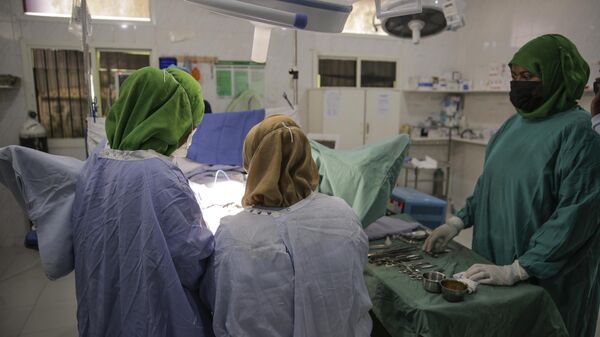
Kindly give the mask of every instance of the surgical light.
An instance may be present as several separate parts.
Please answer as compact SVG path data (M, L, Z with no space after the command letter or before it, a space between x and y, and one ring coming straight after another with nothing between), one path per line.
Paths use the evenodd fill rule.
M255 26L252 61L265 63L272 28L277 27L289 28L328 33L337 33L342 32L348 16L352 10L352 6L345 2L339 4L339 0L233 0L187 0L215 13L248 20L252 22Z

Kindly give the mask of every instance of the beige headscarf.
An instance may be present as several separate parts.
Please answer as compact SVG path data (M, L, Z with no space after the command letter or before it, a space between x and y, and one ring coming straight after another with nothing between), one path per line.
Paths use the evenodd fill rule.
M243 155L244 168L248 171L248 176L245 194L242 201L243 206L288 207L307 197L316 189L319 179L317 166L312 158L310 145L306 136L292 119L283 115L272 115L251 129L244 142Z

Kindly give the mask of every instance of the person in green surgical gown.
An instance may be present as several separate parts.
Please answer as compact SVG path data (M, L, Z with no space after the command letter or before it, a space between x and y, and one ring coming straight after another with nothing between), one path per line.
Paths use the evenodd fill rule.
M460 212L434 231L424 244L424 251L440 250L464 227L474 226L473 249L495 265L474 265L466 271L466 276L483 284L508 285L527 280L545 288L555 301L571 337L593 337L600 303L600 136L590 128L590 115L577 105L589 77L589 67L570 40L560 35L544 35L525 44L514 56L510 63L512 74L510 98L518 112L505 122L488 145L483 173L477 182L474 192Z

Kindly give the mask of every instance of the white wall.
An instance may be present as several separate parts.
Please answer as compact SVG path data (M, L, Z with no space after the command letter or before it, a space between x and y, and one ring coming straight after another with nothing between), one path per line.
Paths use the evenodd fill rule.
M177 55L214 56L222 60L246 60L250 59L253 28L248 22L213 14L182 0L154 0L153 24L136 24L123 29L119 23L94 22L91 48L111 48L148 49L152 51L151 63L156 66L158 57ZM8 72L23 78L23 86L13 92L1 92L0 113L1 122L0 146L18 143L18 129L24 119L24 111L35 108L34 86L29 49L36 47L61 48L80 48L79 38L67 32L68 20L27 17L21 14L21 0L0 0L0 24L2 28L2 42L0 68L1 72ZM299 90L299 122L305 126L307 118L307 89L314 87L315 61L317 55L349 55L399 60L398 74L402 75L406 71L410 75L429 68L432 63L451 68L456 61L455 53L441 54L435 51L440 44L450 45L457 42L440 36L425 41L417 48L406 48L407 43L393 38L298 32L298 67L300 71ZM284 90L293 98L293 85L288 71L294 64L294 31L277 29L272 32L270 50L265 70L266 81L266 107L276 107L286 104L281 97ZM216 86L210 72L210 67L202 66L205 97L212 102L216 110L224 108L225 103L216 97ZM54 153L81 156L81 152L60 141L55 141L50 144ZM16 244L21 244L22 233L5 233L7 225L3 224L0 228L0 237ZM0 216L6 220L5 214L12 214L15 207L1 207ZM12 197L0 193L7 201Z
M399 61L399 87L404 87L407 77L414 75L438 74L451 70L461 70L465 76L478 81L486 78L490 62L507 62L520 45L531 38L545 32L556 31L572 38L588 61L598 61L600 57L600 24L598 20L600 0L530 0L526 1L508 0L467 0L466 26L456 32L449 32L423 39L419 45L413 45L408 41L391 38L304 32L298 32L299 86L299 117L301 124L306 125L307 89L315 86L316 55L347 55L395 59ZM148 49L152 51L151 63L156 65L158 57L174 55L214 56L223 60L249 60L253 30L250 23L213 14L183 0L153 0L153 24L137 24L124 29L113 23L95 23L91 45L98 48L119 48ZM21 0L2 0L0 4L0 73L11 73L24 79L18 90L0 91L0 146L18 143L18 130L28 109L35 109L31 66L28 53L30 47L63 47L78 48L80 44L77 37L67 32L67 20L25 17L21 13ZM273 33L266 68L266 105L270 107L283 106L282 91L293 97L292 83L288 71L294 64L294 31L277 29ZM513 112L506 95L467 95L466 112L472 125L497 126ZM402 121L414 122L439 112L438 98L406 94L401 104ZM221 108L209 67L203 67L203 84L206 98ZM9 197L0 191L0 219L14 219L15 215L6 211L14 208ZM6 233L4 221L0 228L0 246L12 237L19 238L15 243L20 244L21 233ZM469 177L480 164L476 163L469 170Z
M12 17L11 5L10 1L0 1L0 74L9 74L23 78L20 45L16 37L19 33L19 26ZM25 118L24 90L22 84L16 89L0 89L0 146L17 143L19 129ZM25 216L16 201L4 186L0 186L0 223L0 246L5 246L23 243L25 230Z
M600 0L530 0L526 1L514 0L499 1L495 0L467 0L466 26L457 32L461 38L461 47L464 51L464 58L460 59L457 66L463 73L463 77L472 79L476 85L487 80L490 63L508 63L514 54L523 44L540 35L550 33L559 33L571 39L591 67L590 86L595 78L600 76ZM479 128L498 128L514 111L507 94L494 93L492 94L469 94L465 96L465 111L470 127ZM452 197L457 207L461 207L481 172L484 149L475 145L463 145L454 149L456 168L453 172L453 190ZM585 93L579 104L588 111L593 94Z

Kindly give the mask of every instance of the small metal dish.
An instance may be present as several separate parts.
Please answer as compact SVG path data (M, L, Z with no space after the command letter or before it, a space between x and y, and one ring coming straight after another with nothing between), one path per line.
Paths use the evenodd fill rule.
M440 293L441 291L440 282L445 279L446 276L442 273L438 272L427 272L422 274L422 284L425 290L432 293Z
M459 281L451 279L445 279L440 282L442 294L443 298L450 302L459 302L463 301L468 288L467 285Z

